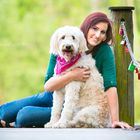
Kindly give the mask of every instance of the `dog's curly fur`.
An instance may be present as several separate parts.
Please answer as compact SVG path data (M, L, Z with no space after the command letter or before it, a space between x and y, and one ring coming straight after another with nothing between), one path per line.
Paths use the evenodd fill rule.
M63 89L55 91L53 95L53 106L52 110L51 119L49 123L45 124L46 129L47 128L59 128L74 127L95 128L110 127L111 125L111 121L108 102L107 100L107 96L104 91L103 83L103 79L101 75L98 71L95 65L95 61L90 54L88 55L84 54L78 61L78 62L68 69L65 71L69 71L76 67L83 67L90 68L91 72L89 79L85 82L75 81L71 82L64 87ZM77 54L78 53L83 53L88 49L86 43L85 37L81 31L78 27L70 26L65 26L56 30L51 39L51 44L50 42L51 47L50 50L52 54L59 55L65 58L66 61L69 61L71 57ZM66 46L71 46L71 52L67 54L66 52L65 54Z

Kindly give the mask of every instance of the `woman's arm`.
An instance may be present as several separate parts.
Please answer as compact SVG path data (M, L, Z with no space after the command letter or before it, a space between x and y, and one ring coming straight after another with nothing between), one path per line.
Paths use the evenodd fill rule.
M131 128L133 128L125 122L120 122L119 119L119 114L118 99L117 91L116 87L112 87L110 88L106 91L108 98L110 108L112 123L112 127L115 128L115 127L128 128L128 129Z
M116 87L112 87L110 88L106 91L108 98L110 108L111 114L111 116L112 122L117 121L119 121L119 116L118 101L118 97Z
M83 81L83 82L87 80L88 79L90 75L90 71L89 69L81 68L77 68L73 69L73 70L62 74L57 76L52 77L45 83L44 88L46 91L52 91L57 90L62 88L70 82L73 81Z

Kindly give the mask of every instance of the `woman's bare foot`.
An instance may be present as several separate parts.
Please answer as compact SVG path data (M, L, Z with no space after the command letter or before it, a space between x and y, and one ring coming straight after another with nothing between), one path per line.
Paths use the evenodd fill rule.
M2 127L9 127L13 128L15 124L15 122L9 123L8 126L4 120L0 120L0 123Z
M6 122L2 120L0 122L2 126L2 127L6 127Z
M11 122L13 123L9 123L9 126L12 128L14 128L15 124L15 122Z

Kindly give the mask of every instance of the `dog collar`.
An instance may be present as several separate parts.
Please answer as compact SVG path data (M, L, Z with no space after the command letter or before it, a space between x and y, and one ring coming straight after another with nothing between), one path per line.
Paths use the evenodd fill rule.
M77 54L76 56L72 57L70 61L67 62L63 57L59 56L57 57L56 64L56 69L55 70L57 75L60 74L72 66L81 58L81 54Z

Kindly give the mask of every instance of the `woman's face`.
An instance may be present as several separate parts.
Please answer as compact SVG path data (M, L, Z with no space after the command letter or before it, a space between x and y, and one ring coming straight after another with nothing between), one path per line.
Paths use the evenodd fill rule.
M95 47L95 46L100 44L102 42L106 40L106 34L108 27L108 23L104 22L100 22L98 23L91 28L89 30L87 34L87 41L89 45L88 46L90 50L90 47Z

